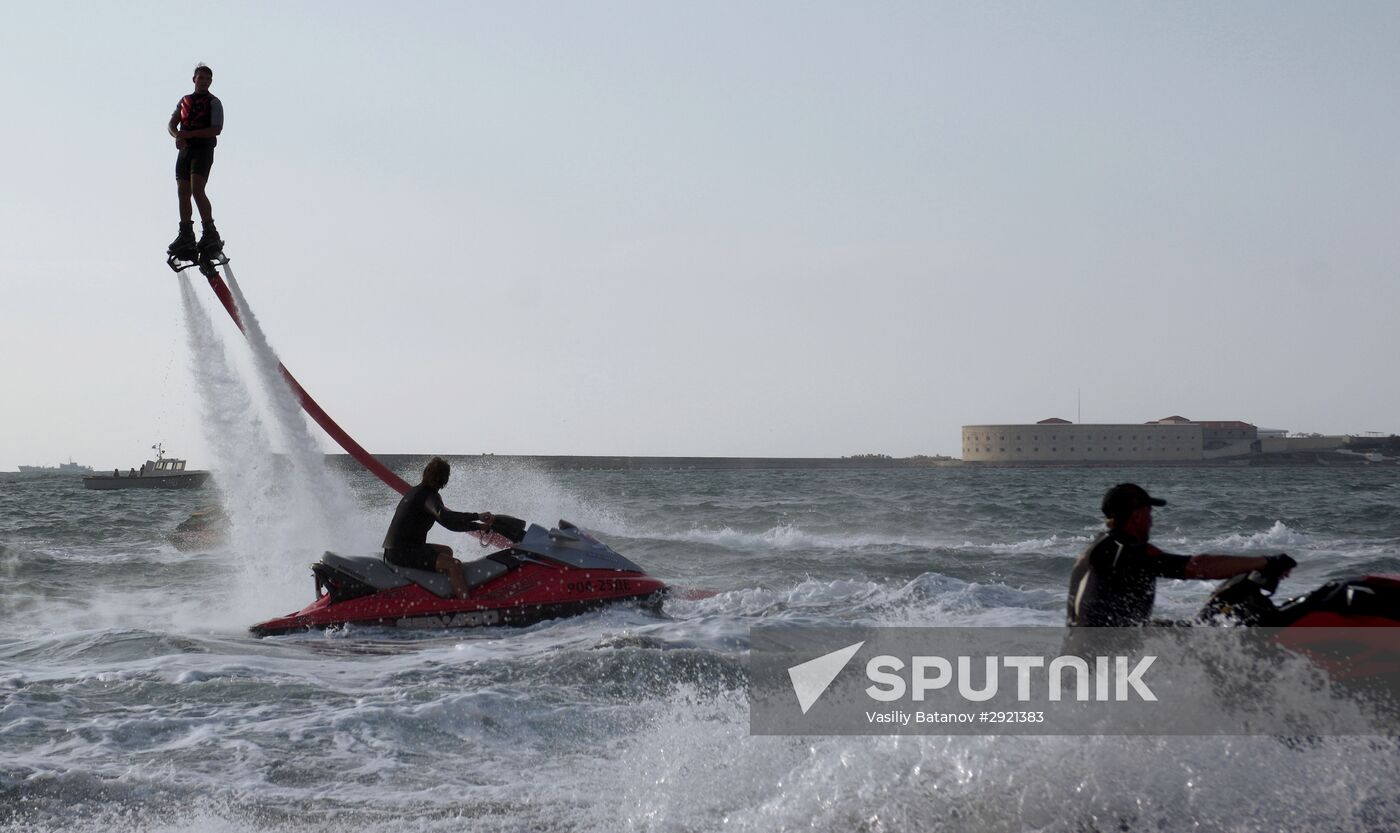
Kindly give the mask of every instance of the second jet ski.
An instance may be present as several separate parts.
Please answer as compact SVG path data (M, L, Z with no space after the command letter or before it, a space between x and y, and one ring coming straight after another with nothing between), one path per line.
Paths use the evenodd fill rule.
M1253 571L1226 580L1216 588L1200 613L1200 621L1208 623L1224 623L1268 628L1377 627L1400 627L1400 575L1369 575L1330 582L1306 594L1279 602L1274 601L1280 578L1260 571Z

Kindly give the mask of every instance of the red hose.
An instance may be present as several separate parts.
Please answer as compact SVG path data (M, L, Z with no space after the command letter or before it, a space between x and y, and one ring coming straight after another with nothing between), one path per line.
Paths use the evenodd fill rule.
M303 408L348 454L387 485L402 495L410 489L410 485L363 448L340 427L319 405L301 385L283 364L279 362L278 369ZM246 332L231 293L219 274L211 269L212 274L206 275L210 285L224 307L240 330Z

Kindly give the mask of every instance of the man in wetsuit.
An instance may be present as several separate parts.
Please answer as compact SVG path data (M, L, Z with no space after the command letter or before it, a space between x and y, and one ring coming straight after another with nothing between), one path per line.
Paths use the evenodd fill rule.
M383 544L385 561L400 566L425 570L435 570L450 577L455 598L467 599L468 589L462 562L453 557L453 550L446 545L426 543L426 535L436 522L453 531L463 532L480 529L489 530L495 519L491 512L473 513L456 512L445 508L439 493L451 477L449 463L435 456L425 467L421 482L412 488L401 498Z
M1099 536L1076 562L1071 572L1067 611L1068 626L1103 627L1139 626L1149 623L1155 597L1156 578L1219 580L1256 570L1282 577L1297 563L1287 555L1247 556L1201 554L1190 556L1167 554L1149 543L1153 506L1165 506L1167 501L1149 496L1140 486L1126 482L1109 489L1101 503L1108 530Z
M223 107L219 99L208 92L212 79L212 69L200 63L195 69L193 79L195 91L181 98L166 127L177 147L176 177L180 211L180 226L178 235L168 248L169 254L218 253L223 245L212 218L212 208L205 189L212 165L215 145L224 125ZM191 200L199 209L202 222L202 238L196 243L193 232Z

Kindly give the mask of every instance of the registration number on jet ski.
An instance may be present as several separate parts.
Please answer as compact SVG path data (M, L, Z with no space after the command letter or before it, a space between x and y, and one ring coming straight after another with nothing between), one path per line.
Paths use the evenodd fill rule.
M414 628L440 628L467 627L496 624L500 622L500 612L492 610L461 613L414 617L399 619L396 623L397 627Z
M567 582L566 587L569 592L582 593L607 592L627 592L631 589L629 579L617 578L597 579L573 582Z

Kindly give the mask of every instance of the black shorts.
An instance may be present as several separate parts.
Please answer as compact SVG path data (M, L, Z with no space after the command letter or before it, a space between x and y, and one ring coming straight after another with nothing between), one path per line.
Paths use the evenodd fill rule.
M436 571L438 552L432 545L425 544L419 547L401 549L385 550L384 557L386 561L397 566L430 571Z
M175 170L176 179L183 181L188 179L193 175L208 178L213 161L214 146L189 147L179 150Z

